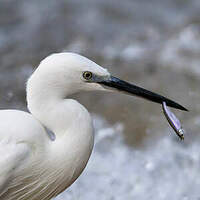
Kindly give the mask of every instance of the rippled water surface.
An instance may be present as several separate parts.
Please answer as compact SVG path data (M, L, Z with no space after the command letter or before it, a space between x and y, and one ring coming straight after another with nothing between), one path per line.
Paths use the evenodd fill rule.
M179 140L168 125L161 111L161 106L133 97L118 94L90 93L81 94L74 96L92 113L96 132L95 147L87 168L78 180L66 191L55 199L58 200L68 199L73 200L85 199L90 200L130 200L134 199L177 200L196 200L200 198L200 136L200 41L200 0L131 0L117 1L105 0L67 0L54 1L45 0L41 1L13 0L1 0L0 6L0 108L14 108L26 110L25 93L25 82L41 59L54 52L71 51L83 54L106 68L116 76L169 97L179 102L189 109L189 113L173 110L180 119L187 132L184 143Z

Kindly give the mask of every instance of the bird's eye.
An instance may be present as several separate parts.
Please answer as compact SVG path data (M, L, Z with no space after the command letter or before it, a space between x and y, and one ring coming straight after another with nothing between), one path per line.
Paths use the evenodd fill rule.
M92 72L86 71L84 72L83 73L83 78L87 80L93 79L92 78Z

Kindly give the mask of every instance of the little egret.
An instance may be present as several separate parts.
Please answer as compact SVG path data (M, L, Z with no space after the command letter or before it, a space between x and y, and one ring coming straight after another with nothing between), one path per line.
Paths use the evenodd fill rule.
M72 53L57 53L49 56L42 61L39 66L30 77L27 83L27 103L30 114L26 112L15 110L1 110L0 113L0 176L0 200L49 200L63 191L75 181L84 169L87 163L93 148L93 139L94 141L92 121L89 113L80 103L73 99L69 98L70 95L83 91L120 91L128 94L135 95L160 104L164 101L169 106L182 110L186 110L184 107L173 101L162 96L111 76L107 70L88 59L80 55ZM46 128L55 133L55 138L49 137Z

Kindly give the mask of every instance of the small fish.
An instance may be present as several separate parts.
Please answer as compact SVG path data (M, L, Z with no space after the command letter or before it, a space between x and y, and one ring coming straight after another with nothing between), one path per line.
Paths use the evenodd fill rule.
M162 105L163 111L166 118L169 123L174 130L175 132L181 140L184 140L184 131L178 118L172 113L168 107L167 108L166 102L163 102Z

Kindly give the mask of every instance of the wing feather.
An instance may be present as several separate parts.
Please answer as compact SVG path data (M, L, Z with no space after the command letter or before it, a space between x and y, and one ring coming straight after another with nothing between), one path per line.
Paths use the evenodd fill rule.
M29 154L29 150L28 145L27 145L24 143L18 143L6 141L0 141L0 198L9 188L8 186L11 181L13 176L15 172L18 168L22 167L22 164L28 155Z

